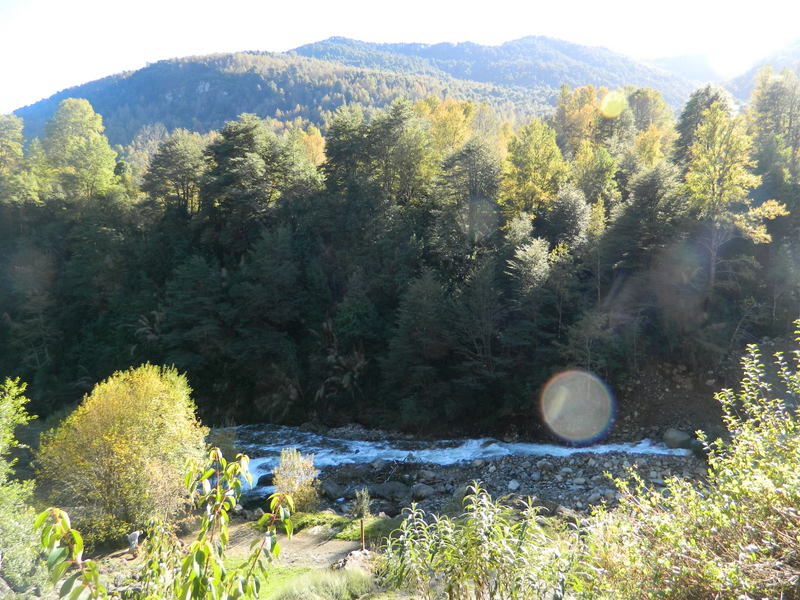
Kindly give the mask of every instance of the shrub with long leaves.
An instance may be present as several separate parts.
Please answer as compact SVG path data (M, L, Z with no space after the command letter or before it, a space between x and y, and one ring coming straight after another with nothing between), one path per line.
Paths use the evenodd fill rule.
M429 515L413 504L399 529L388 541L380 571L386 583L407 589L427 600L504 600L552 598L562 598L566 592L569 575L578 559L576 534L566 529L546 530L539 521L538 509L528 503L521 513L515 513L493 499L475 482L464 500L464 513L457 518Z
M618 509L597 514L586 540L596 575L587 581L593 597L694 599L699 598L800 598L800 438L800 351L795 351L792 368L781 353L775 355L783 400L767 382L758 347L751 345L742 361L744 370L739 392L726 389L717 394L731 440L708 443L700 432L708 452L708 472L705 482L696 483L677 478L669 479L663 492L647 489L641 480L619 482L623 495Z
M49 508L37 517L35 525L41 532L42 545L46 552L52 581L57 587L59 596L68 600L111 599L126 598L134 600L197 600L206 598L252 600L258 598L267 575L268 560L281 552L277 536L277 527L280 522L289 536L293 532L289 516L294 504L290 496L275 494L270 498L270 512L262 516L258 524L266 533L252 544L250 557L239 567L232 570L224 565L224 557L228 539L229 512L237 505L243 483L253 484L248 469L248 456L240 455L233 461L228 462L217 447L210 451L207 463L192 469L186 475L185 483L197 507L203 509L197 538L187 546L181 544L170 527L158 521L148 527L141 568L135 583L122 590L108 590L103 584L95 561L83 559L83 541L80 533L72 528L68 514L56 508Z

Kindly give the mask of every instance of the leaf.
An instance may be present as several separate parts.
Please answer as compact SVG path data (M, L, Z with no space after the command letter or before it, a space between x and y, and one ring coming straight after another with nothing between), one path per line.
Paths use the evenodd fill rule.
M62 597L68 595L71 591L76 581L81 574L79 571L77 571L64 581L60 589L59 594Z
M55 566L65 560L68 554L68 547L57 547L52 550L49 554L47 560L48 567L51 571L54 570Z
M34 529L39 529L42 525L44 521L51 513L51 508L40 513L36 518L33 525Z
M76 530L72 529L70 533L73 539L73 559L80 562L82 559L82 553L84 546L81 534Z
M68 598L68 600L85 600L91 597L92 590L86 583L82 583L81 586L74 588Z

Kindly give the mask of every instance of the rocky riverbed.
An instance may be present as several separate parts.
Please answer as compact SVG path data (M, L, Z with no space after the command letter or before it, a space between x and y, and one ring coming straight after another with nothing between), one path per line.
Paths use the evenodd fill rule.
M650 438L634 442L605 443L581 448L551 443L537 443L495 439L421 440L402 434L364 429L356 424L345 427L322 431L269 426L248 426L239 428L238 446L252 456L251 463L258 486L255 496L271 492L271 471L277 463L281 447L293 446L305 454L315 454L315 465L320 469L320 487L327 507L343 513L348 511L358 489L367 488L373 500L373 511L393 516L415 501L426 510L457 509L468 485L476 481L494 496L534 497L538 503L552 510L561 507L566 510L586 511L599 503L615 504L619 495L610 477L627 478L632 468L647 485L662 489L668 477L701 478L706 474L706 461L689 450L698 444L688 432L672 428L648 431Z
M666 478L674 476L696 479L705 476L707 466L704 460L692 455L633 455L625 453L592 454L579 453L571 456L524 457L510 456L488 459L475 459L469 462L446 466L423 463L417 464L378 460L368 464L349 464L324 468L320 478L322 491L328 503L340 511L346 511L357 489L368 487L375 504L374 509L393 517L413 501L428 510L442 510L455 502L457 507L470 482L477 481L495 497L512 494L521 497L534 497L538 503L554 511L558 506L581 512L603 502L614 504L618 498L616 489L608 476L627 477L632 469L650 486L663 489Z

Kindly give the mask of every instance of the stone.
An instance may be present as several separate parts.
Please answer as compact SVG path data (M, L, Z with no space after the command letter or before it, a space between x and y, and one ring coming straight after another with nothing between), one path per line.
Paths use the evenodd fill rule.
M324 496L331 500L336 500L341 497L345 496L346 491L344 487L331 480L325 480L320 484L320 488Z
M368 550L354 550L347 555L346 557L335 562L331 567L332 569L357 570L366 573L370 573L371 569L372 553Z
M483 467L486 463L487 462L483 459L477 458L472 461L471 465L475 468L479 468Z
M401 482L395 481L387 481L387 482L371 486L370 490L373 496L374 496L388 500L400 500L410 496L410 491L409 486Z
M261 475L257 481L257 487L262 487L269 486L273 485L273 476L272 472L267 474Z
M426 484L422 483L416 483L411 489L411 495L413 500L423 500L431 497L436 493L434 488Z
M243 512L245 520L252 521L256 521L264 515L264 511L260 507L253 510L244 510Z
M384 468L387 464L388 463L384 460L380 459L374 459L370 464L371 467L375 470L380 470Z
M507 487L509 490L513 491L517 491L521 486L519 481L515 479L513 479L508 482Z
M580 486L581 486L585 485L586 481L586 479L582 477L579 477L572 480L573 485Z
M542 471L551 471L555 468L554 464L550 461L546 459L540 459L536 464L537 468Z
M536 482L540 481L542 477L542 474L538 471L534 471L530 473L530 477L531 481Z
M599 502L602 498L602 494L598 491L596 490L590 494L587 498L587 503L590 504L595 504Z
M689 448L691 444L692 436L686 432L673 428L669 428L664 433L662 438L664 443L667 447L672 449L685 448Z
M421 469L417 474L417 478L419 481L426 482L434 481L439 479L433 471L425 469Z

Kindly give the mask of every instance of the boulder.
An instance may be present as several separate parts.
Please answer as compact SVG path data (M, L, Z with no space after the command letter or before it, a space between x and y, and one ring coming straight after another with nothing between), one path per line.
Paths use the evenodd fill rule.
M507 483L507 487L511 492L517 491L520 487L520 483L517 479L512 479Z
M555 466L552 462L546 459L540 459L536 464L537 468L541 471L550 471L554 470Z
M387 463L388 464L386 460L380 459L374 459L370 464L371 467L375 470L381 470L386 467Z
M273 485L273 474L271 473L261 475L257 481L257 487L269 486Z
M429 482L437 480L438 478L434 472L426 469L421 469L417 474L417 479L422 482Z
M427 484L421 483L416 483L411 489L411 495L413 500L423 500L429 498L435 494L435 489Z
M359 570L366 573L371 573L372 553L368 550L354 550L348 554L345 558L339 560L332 565L332 569Z
M404 499L410 495L410 491L409 486L401 482L395 481L388 481L384 483L372 485L370 489L371 494L376 497L396 501Z
M692 436L684 431L673 428L669 428L664 433L662 438L665 445L669 448L675 449L680 448L688 449L691 445Z
M325 497L334 501L345 496L346 491L344 487L331 480L325 480L320 485L320 489Z

